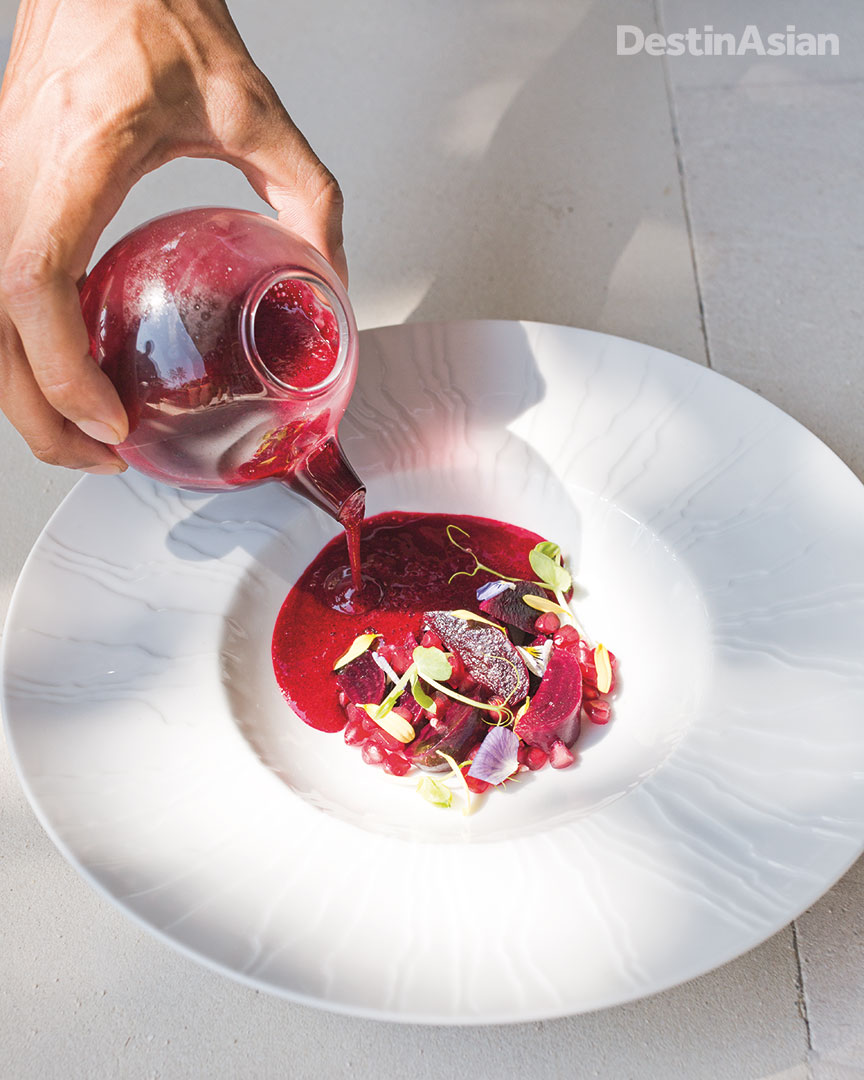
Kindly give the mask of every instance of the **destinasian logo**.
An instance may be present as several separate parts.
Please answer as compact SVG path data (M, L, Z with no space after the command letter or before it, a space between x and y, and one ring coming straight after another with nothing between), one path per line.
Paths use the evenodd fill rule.
M652 56L680 56L686 54L693 56L810 56L839 55L840 43L838 34L798 32L795 25L787 25L784 32L774 32L763 35L756 25L747 25L740 35L715 32L713 25L706 25L700 30L692 26L684 32L665 34L657 33L644 33L639 27L631 25L617 25L617 53L620 57L644 52Z

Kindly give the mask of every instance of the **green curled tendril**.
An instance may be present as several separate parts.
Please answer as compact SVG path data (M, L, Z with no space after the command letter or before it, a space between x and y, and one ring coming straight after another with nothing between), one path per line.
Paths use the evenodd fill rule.
M485 571L500 579L519 583L523 578L501 574L496 570L481 563L474 552L469 548L463 546L455 540L451 534L451 529L461 533L470 540L470 534L463 529L451 523L446 528L446 534L448 539L455 547L469 555L475 560L475 567L470 571L456 571L448 580L448 585L458 576L474 577L480 570Z

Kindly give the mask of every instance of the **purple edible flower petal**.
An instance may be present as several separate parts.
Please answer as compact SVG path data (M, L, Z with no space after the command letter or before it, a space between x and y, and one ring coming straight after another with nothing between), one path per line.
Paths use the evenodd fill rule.
M477 600L481 602L492 598L509 589L514 589L513 583L501 580L496 580L479 587L476 592Z
M489 730L475 756L467 775L473 778L494 785L502 783L516 771L518 763L519 738L511 728L504 726L496 726Z

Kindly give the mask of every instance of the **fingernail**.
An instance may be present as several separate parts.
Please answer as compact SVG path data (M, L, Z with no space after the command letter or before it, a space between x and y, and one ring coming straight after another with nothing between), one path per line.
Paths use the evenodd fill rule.
M98 475L114 475L118 474L124 470L124 465L119 464L105 464L82 468L80 471Z
M115 445L121 442L121 438L115 429L109 425L102 422L96 421L85 420L76 422L79 429L92 438L100 442L111 445Z

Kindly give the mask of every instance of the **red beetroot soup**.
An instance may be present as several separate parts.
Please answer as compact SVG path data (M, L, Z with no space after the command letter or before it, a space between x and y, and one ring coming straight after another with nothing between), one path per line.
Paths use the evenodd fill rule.
M458 571L473 571L475 560L448 540L447 527L452 525L470 535L454 534L455 540L476 552L479 560L502 574L531 579L528 553L543 538L528 530L490 519L471 516L395 512L370 517L362 525L360 545L363 586L359 593L352 589L345 535L340 535L327 544L302 574L283 604L274 629L272 655L277 681L288 702L307 724L322 731L337 732L346 725L346 716L339 703L332 667L356 636L369 632L381 634L386 641L402 639L408 631L419 635L422 614L429 610L477 609L476 589L498 575L480 571L472 576L451 577Z

